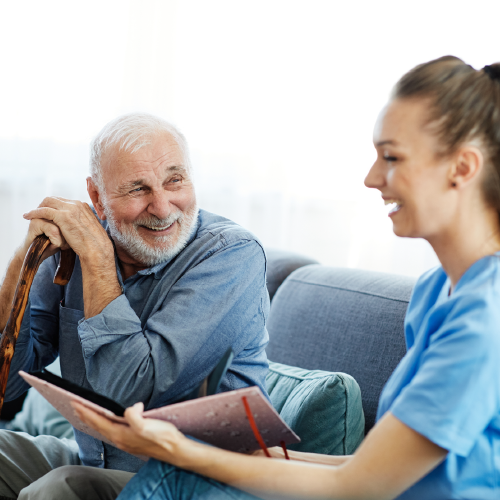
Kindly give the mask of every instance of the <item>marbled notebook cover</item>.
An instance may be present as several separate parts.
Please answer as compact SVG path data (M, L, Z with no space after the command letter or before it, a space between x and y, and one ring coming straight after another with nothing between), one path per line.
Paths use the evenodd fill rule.
M264 396L258 387L249 387L174 404L144 412L145 418L155 418L171 422L183 433L218 447L237 452L247 452L259 449L245 412L242 397L246 397L261 436L268 447L278 446L282 440L287 444L297 443L301 440L287 425ZM77 401L116 422L125 423L124 417L117 417L114 413L83 398L20 370L19 375L44 397L77 429L99 440L109 443L106 438L80 421L71 405L71 401Z

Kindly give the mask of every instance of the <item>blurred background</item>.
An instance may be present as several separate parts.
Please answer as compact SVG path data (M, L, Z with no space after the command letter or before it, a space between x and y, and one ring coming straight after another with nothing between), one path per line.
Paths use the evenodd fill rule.
M431 0L409 1L262 0L43 0L0 0L0 273L28 228L21 215L38 204L48 194L88 201L85 179L88 174L88 143L107 121L127 111L147 111L164 117L178 126L190 143L200 206L230 218L252 230L267 247L292 250L314 257L324 264L386 271L416 276L438 263L430 247L423 241L396 238L379 194L364 187L362 182L375 157L372 141L372 127L396 80L414 65L447 54L457 55L476 68L500 60L498 33L500 3L496 0Z

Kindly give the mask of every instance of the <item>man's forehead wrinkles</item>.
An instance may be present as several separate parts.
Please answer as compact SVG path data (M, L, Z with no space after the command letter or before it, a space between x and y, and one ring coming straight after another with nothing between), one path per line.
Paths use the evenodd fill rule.
M157 158L155 159L137 158L133 155L129 153L118 155L117 160L118 162L123 164L126 163L162 163L169 159L165 157L177 157L177 151L172 150L166 152ZM140 154L140 149L139 152Z
M149 162L136 161L134 162L130 162L134 164L134 168L130 169L126 169L128 173L124 176L129 179L131 178L146 177L153 175L157 176L161 172L169 173L179 171L185 171L186 167L181 163L177 162L169 164L165 164L153 165Z
M184 171L186 166L178 164L174 164L176 165L162 166L160 165L151 169L149 168L137 168L126 177L137 179L135 178L142 177L140 178L147 177L153 175L157 177L159 172L165 172L166 174L174 172Z

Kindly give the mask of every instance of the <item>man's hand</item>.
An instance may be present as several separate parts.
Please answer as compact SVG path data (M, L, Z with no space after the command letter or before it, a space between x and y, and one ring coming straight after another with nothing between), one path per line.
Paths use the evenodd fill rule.
M82 270L84 309L85 318L88 319L100 313L105 307L122 293L116 272L113 244L88 204L78 201L69 200L57 197L47 197L37 209L24 214L24 218L31 221L29 232L25 244L29 246L35 237L41 234L46 234L52 243L42 257L46 258L61 249L71 247L79 257Z
M83 202L56 197L46 197L38 208L26 213L23 217L31 222L25 245L29 246L35 237L41 234L46 234L52 242L47 251L48 256L55 253L60 248L64 249L71 247L79 257L81 261L87 260L99 260L103 258L112 258L114 254L113 246L107 235L88 204Z
M107 438L119 448L131 454L146 456L173 463L177 454L176 451L181 443L189 444L187 438L181 434L173 424L156 419L144 419L142 415L144 406L141 402L125 410L125 416L128 426L114 422L92 410L73 401L72 405L79 418L85 423L96 430Z

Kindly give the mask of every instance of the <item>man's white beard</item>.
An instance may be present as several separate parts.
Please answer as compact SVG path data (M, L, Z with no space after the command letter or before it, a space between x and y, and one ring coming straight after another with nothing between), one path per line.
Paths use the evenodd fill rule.
M184 249L192 233L192 231L197 221L198 212L198 208L196 204L190 209L185 212L179 210L171 214L165 219L160 219L153 215L139 219L130 224L124 224L119 230L111 209L104 203L104 213L108 221L108 225L110 234L117 243L132 257L139 262L150 267L170 259L174 257ZM146 243L138 232L138 226L158 227L162 228L170 225L175 222L179 223L179 230L176 234L157 237L155 246L151 246Z

